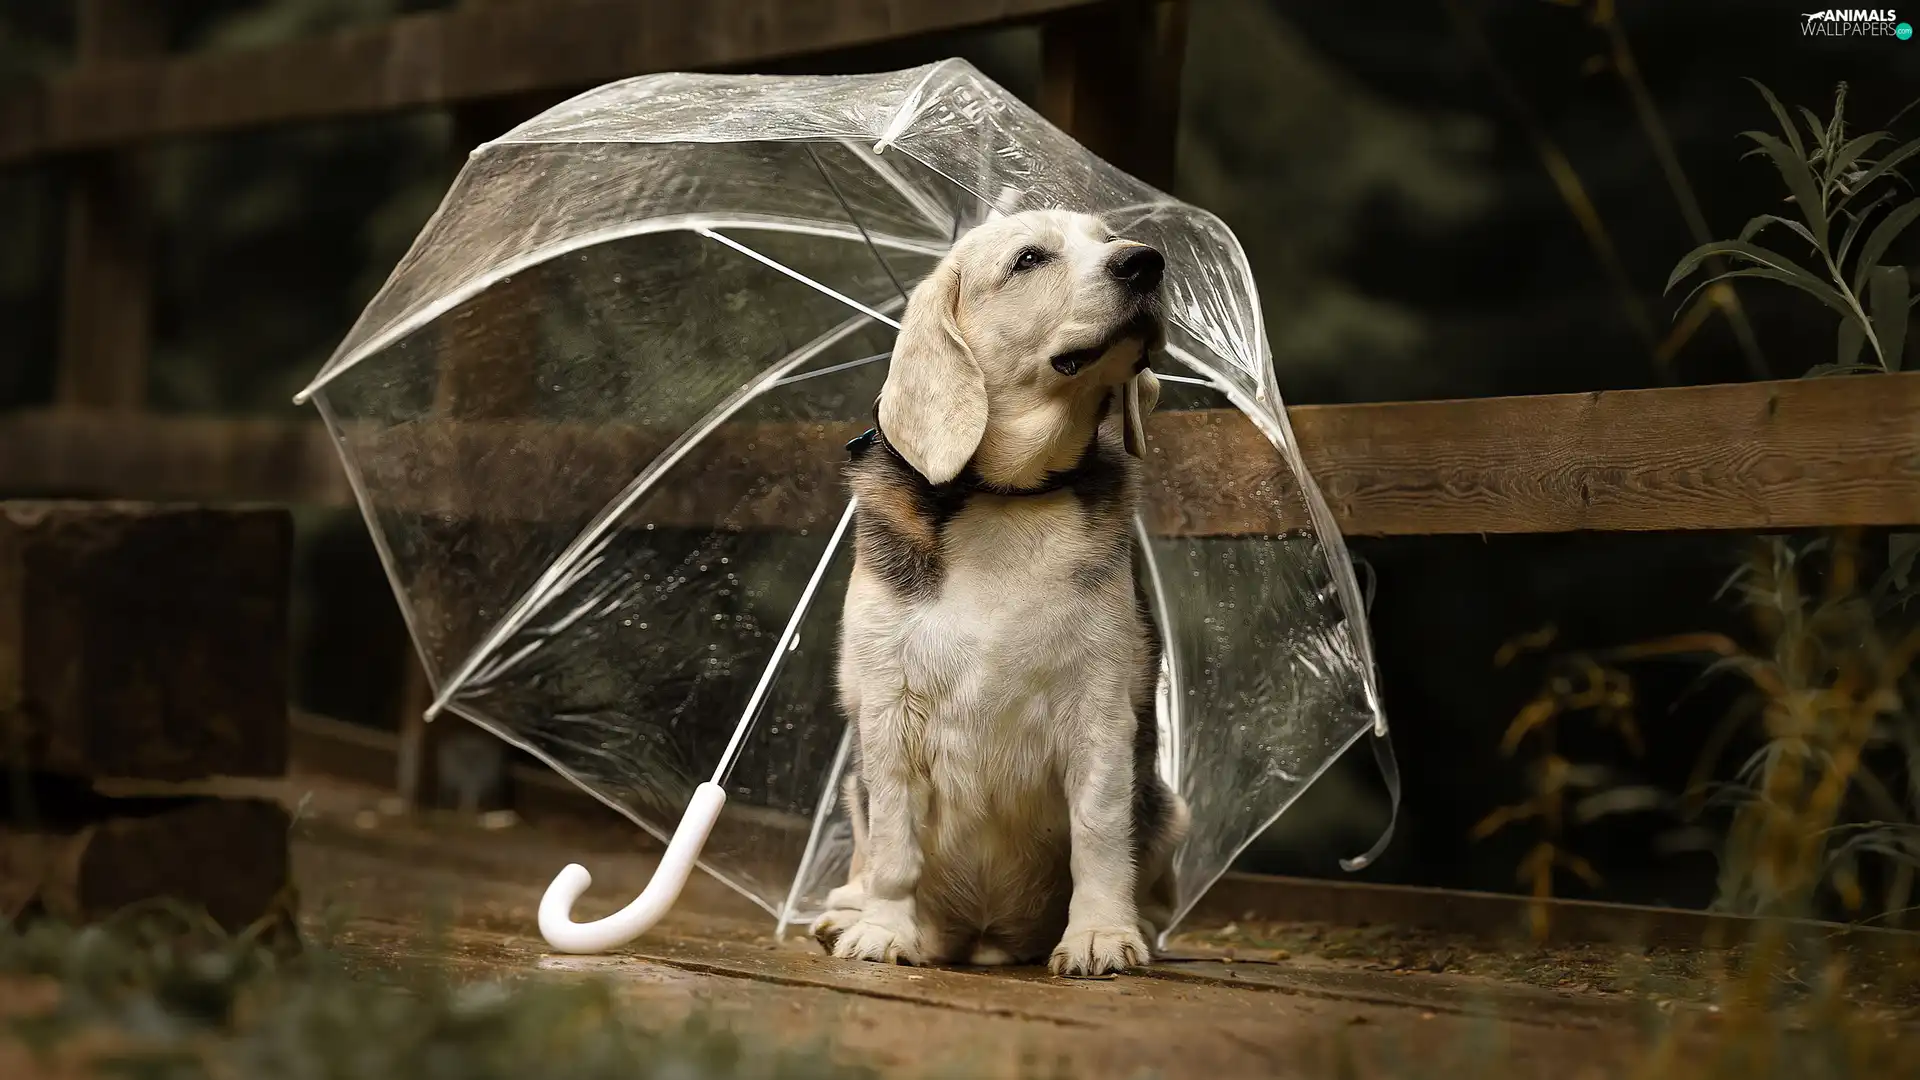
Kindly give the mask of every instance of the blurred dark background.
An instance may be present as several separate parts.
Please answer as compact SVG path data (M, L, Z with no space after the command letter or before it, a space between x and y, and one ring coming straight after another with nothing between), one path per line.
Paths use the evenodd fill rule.
M1176 194L1218 212L1238 233L1257 272L1282 390L1293 404L1548 393L1797 376L1833 356L1833 318L1805 298L1763 283L1741 290L1760 350L1745 349L1720 317L1674 347L1675 297L1662 294L1673 263L1698 242L1632 93L1647 92L1712 237L1732 236L1750 216L1780 209L1779 176L1737 136L1773 122L1748 76L1824 116L1842 79L1855 125L1881 127L1920 92L1920 40L1802 37L1799 5L1777 0L1622 0L1616 29L1595 20L1593 4L1547 2L1192 0L1184 76ZM1749 634L1747 617L1714 593L1743 554L1745 538L1695 534L1353 540L1379 581L1373 623L1408 799L1396 842L1369 879L1508 890L1528 840L1523 830L1473 842L1474 822L1525 791L1522 765L1498 755L1501 731L1540 687L1540 667L1493 665L1501 643L1551 624L1558 648L1593 648L1688 631ZM165 143L157 149L154 196L161 225L150 402L162 410L297 416L288 398L317 369L436 205L464 152L449 116L431 112ZM315 713L392 727L404 633L360 521L352 513L301 511L298 705ZM50 401L59 314L61 209L55 164L0 168L0 410ZM1714 863L1707 853L1673 851L1671 817L1632 814L1580 827L1570 841L1601 875L1599 887L1562 883L1577 895L1700 906L1712 896ZM1336 857L1362 851L1385 820L1385 803L1367 754L1356 751L1247 856L1246 869L1332 876ZM1697 671L1680 665L1636 673L1645 758L1623 754L1615 737L1572 729L1561 752L1612 764L1627 782L1681 787L1725 701L1682 694ZM175 49L243 48L438 5L409 0L169 0ZM789 64L789 70L883 70L961 54L1017 93L1038 84L1038 31L1017 29ZM0 88L66 64L70 4L0 1ZM1569 170L1592 202L1588 232L1553 176ZM1636 80L1620 77L1615 29L1638 60ZM1919 112L1896 123L1896 134L1920 135Z

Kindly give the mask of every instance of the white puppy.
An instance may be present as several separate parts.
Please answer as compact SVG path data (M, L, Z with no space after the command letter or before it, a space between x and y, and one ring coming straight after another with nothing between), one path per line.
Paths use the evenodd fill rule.
M853 872L813 931L839 957L906 963L1029 963L1048 955L1055 974L1098 975L1141 964L1174 905L1171 854L1186 830L1186 806L1157 776L1153 698L1160 648L1133 572L1132 528L1146 415L1159 395L1147 355L1163 341L1157 298L1164 262L1157 250L1116 237L1090 215L1041 210L993 219L969 232L911 295L878 407L878 429L853 444L849 480L857 498L856 561L843 611L839 673L841 701L857 732L857 757L844 792L856 834Z

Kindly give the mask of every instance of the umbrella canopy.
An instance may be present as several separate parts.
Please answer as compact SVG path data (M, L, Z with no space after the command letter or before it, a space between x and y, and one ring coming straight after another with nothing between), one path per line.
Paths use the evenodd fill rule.
M1194 823L1176 862L1182 913L1317 775L1365 732L1386 735L1362 601L1344 545L1297 452L1273 373L1256 292L1243 252L1223 222L1106 164L963 61L847 78L657 74L610 84L555 107L474 152L432 219L300 400L313 402L330 428L430 678L435 704L531 753L662 840L692 801L701 820L667 860L700 865L787 924L808 920L845 876L852 836L835 796L849 741L831 686L839 601L852 561L843 444L867 427L906 294L966 228L992 214L1044 207L1083 210L1166 255L1167 344L1160 411L1151 419L1137 563L1167 645L1160 686L1161 770L1189 801Z

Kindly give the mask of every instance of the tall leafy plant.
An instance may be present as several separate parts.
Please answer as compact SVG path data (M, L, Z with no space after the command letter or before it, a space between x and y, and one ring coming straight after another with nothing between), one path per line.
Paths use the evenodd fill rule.
M1764 155L1779 169L1794 215L1763 213L1749 220L1736 239L1706 242L1687 254L1675 267L1667 285L1668 292L1716 256L1733 265L1700 281L1692 292L1728 279L1754 278L1784 283L1818 300L1839 316L1835 359L1810 368L1809 375L1900 371L1914 297L1907 266L1884 262L1898 237L1920 217L1920 202L1898 169L1920 153L1920 139L1886 148L1897 140L1885 129L1850 136L1845 125L1846 84L1837 87L1831 118L1824 120L1803 106L1804 134L1772 91L1752 80L1779 124L1779 134L1753 130L1743 134L1756 145L1747 156ZM1805 263L1755 241L1768 230L1808 250Z
M1806 910L1818 891L1831 888L1853 911L1873 907L1861 894L1861 865L1877 860L1884 894L1878 915L1897 919L1904 915L1920 872L1920 718L1913 664L1920 651L1919 535L1897 532L1889 537L1886 564L1871 584L1859 581L1854 538L1844 535L1803 545L1775 536L1758 544L1752 564L1730 582L1759 621L1771 648L1750 654L1724 638L1706 652L1720 657L1710 670L1742 674L1753 689L1720 728L1692 791L1734 811L1722 855L1722 904L1745 910ZM1887 130L1850 134L1845 124L1846 84L1837 86L1830 118L1799 107L1803 129L1767 87L1753 80L1780 129L1743 133L1780 173L1792 211L1755 215L1734 239L1704 243L1680 260L1667 283L1669 292L1716 256L1733 265L1696 283L1694 291L1731 278L1754 278L1783 283L1819 301L1838 315L1835 357L1808 369L1807 375L1898 372L1901 367L1916 299L1908 267L1892 259L1895 243L1920 216L1920 202L1899 169L1920 154L1920 139L1901 143ZM1762 745L1727 783L1707 779L1733 732L1756 721ZM1812 596L1803 584L1802 562L1825 552L1826 596ZM1805 252L1796 257L1757 242L1764 233Z

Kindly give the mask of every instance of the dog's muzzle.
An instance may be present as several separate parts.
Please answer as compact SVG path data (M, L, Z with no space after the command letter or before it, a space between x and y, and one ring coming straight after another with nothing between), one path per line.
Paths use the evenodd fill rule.
M1063 376L1074 376L1083 368L1097 362L1113 345L1133 339L1142 343L1142 354L1132 370L1136 373L1147 364L1146 353L1164 342L1164 331L1155 307L1148 296L1142 296L1133 314L1102 342L1090 347L1061 353L1050 359L1051 366Z
M1062 375L1071 377L1098 360L1109 349L1121 341L1135 339L1144 343L1143 356L1135 368L1136 373L1145 363L1145 352L1160 346L1164 340L1164 332L1158 311L1157 291L1164 277L1165 258L1157 249L1142 244L1130 244L1111 257L1107 265L1107 272L1126 292L1131 299L1131 314L1103 340L1091 346L1061 353L1051 359L1051 366Z

